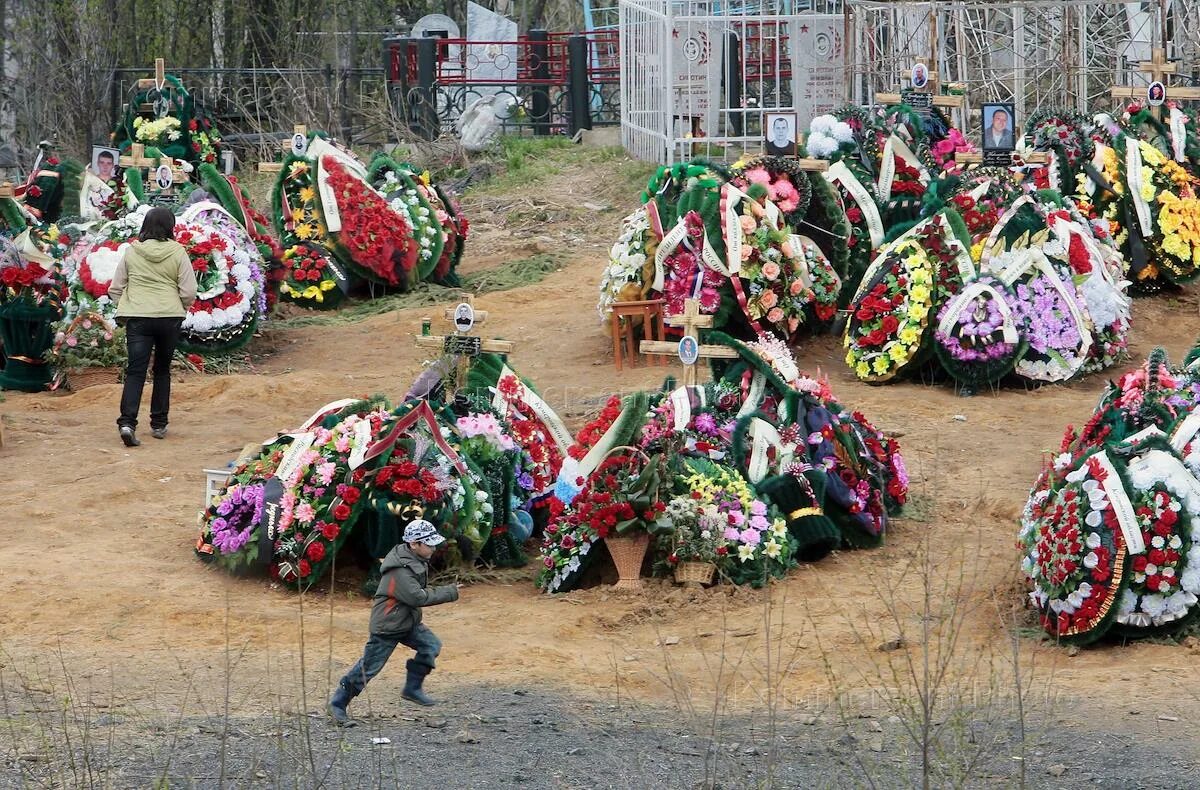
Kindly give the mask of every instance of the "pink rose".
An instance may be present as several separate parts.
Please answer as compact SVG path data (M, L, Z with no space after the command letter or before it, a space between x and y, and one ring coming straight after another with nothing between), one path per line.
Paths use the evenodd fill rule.
M767 317L768 321L774 323L778 323L784 319L784 311L779 307L775 307L768 312Z
M741 251L741 259L744 261L749 260L754 253L754 248L747 244L742 246Z
M803 292L804 286L803 282L798 278L791 281L789 285L789 293L793 296L798 296Z
M70 347L75 347L78 342L77 338L74 336L70 336L66 338L66 345Z
M762 266L762 273L768 280L773 281L779 277L780 271L779 265L773 261L769 261Z
M744 215L740 217L740 223L742 231L748 235L754 233L757 227L757 223L753 217Z
M763 308L769 310L777 305L778 301L775 291L767 290L760 297L760 303Z

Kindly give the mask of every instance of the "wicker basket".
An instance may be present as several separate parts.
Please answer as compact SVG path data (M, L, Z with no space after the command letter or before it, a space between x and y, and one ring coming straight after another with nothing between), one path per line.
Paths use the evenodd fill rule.
M605 541L618 573L619 581L614 585L614 589L642 589L642 584L640 576L642 563L649 544L649 534L643 533L635 537L630 537L611 535Z
M678 564L674 571L675 581L679 584L692 584L703 586L711 583L717 567L713 563L707 562L684 561Z
M67 383L70 391L78 391L92 386L106 384L116 384L120 382L120 368L114 367L87 367L71 370L67 376Z

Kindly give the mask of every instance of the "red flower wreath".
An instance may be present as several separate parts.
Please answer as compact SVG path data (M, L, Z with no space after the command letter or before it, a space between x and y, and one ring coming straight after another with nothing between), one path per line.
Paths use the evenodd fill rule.
M401 283L401 275L412 271L416 264L419 252L412 227L407 219L393 210L381 196L360 179L350 174L340 162L332 157L326 157L321 161L329 175L328 180L334 191L342 221L342 229L335 234L338 242L353 262L387 284L394 285Z

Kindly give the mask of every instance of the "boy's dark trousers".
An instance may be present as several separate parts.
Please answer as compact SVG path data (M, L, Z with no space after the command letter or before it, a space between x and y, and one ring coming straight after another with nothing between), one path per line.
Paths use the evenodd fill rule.
M371 634L360 659L341 680L340 684L352 698L360 695L366 684L383 669L399 643L416 650L415 658L408 660L407 669L422 678L435 668L435 661L440 652L442 644L436 635L423 624L419 624L408 633L400 636L390 636Z

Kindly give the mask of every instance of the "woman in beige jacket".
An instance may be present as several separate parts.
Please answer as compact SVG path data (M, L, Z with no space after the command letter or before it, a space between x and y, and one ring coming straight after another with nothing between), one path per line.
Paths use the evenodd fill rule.
M138 241L131 245L118 265L109 289L109 296L117 305L116 318L126 329L128 361L117 423L122 441L129 447L140 445L136 432L140 404L152 351L154 357L150 420L153 437L160 439L165 438L168 422L171 364L186 311L196 299L197 284L190 260L184 247L173 239L175 216L168 208L157 207L150 210L144 219Z

